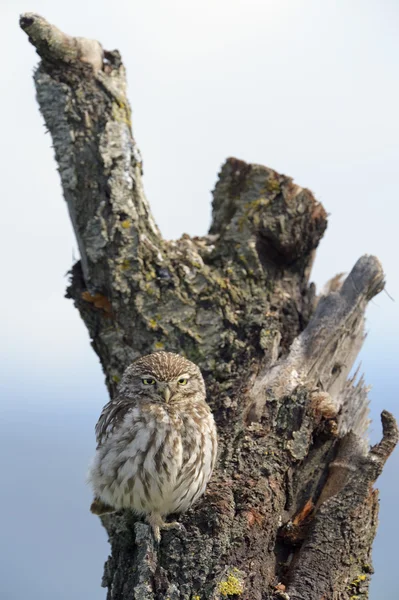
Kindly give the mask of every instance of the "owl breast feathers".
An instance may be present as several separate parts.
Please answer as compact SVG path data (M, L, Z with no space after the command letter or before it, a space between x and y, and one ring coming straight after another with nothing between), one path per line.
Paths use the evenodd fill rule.
M88 476L96 497L91 510L97 514L128 508L146 517L153 529L155 537L159 542L160 528L176 525L164 523L164 517L172 513L185 512L204 492L215 464L217 449L217 435L213 417L206 400L204 381L198 367L180 355L164 352L158 352L139 359L127 368L123 376L117 397L105 406L96 427L97 451Z

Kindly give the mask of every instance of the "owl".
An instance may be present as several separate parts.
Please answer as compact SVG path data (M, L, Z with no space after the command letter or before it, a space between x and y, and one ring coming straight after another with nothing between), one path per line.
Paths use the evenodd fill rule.
M152 528L156 541L160 542L160 530L179 525L175 523L164 523L165 516L175 513L181 513L189 509L204 492L213 470L217 452L217 434L213 416L207 403L204 380L198 367L187 359L177 354L166 352L157 352L138 359L127 368L122 378L117 396L105 405L96 427L97 449L89 474L89 480L95 494L91 510L95 515L130 508L138 515L144 516Z

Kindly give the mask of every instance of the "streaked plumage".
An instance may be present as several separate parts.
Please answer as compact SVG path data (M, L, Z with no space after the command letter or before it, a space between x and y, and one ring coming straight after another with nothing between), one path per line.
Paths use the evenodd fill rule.
M144 515L153 528L156 539L160 538L159 529L165 526L164 519L168 514L185 512L204 492L215 463L217 448L216 428L206 398L204 381L198 367L180 355L164 352L158 352L141 358L127 368L122 379L118 395L105 406L96 427L97 450L90 472L89 477L95 496L91 511L98 514L124 508L133 509L136 513Z

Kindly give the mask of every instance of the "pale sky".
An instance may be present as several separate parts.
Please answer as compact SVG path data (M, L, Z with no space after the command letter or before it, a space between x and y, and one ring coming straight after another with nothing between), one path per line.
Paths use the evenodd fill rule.
M3 289L0 299L2 322L2 396L7 400L8 434L12 423L20 423L21 443L32 422L50 406L58 416L69 410L72 424L86 410L88 437L106 397L102 374L85 330L71 302L63 299L67 272L78 254L62 195L51 144L35 101L32 72L39 59L17 24L20 12L36 11L68 33L98 39L106 49L119 48L127 68L134 134L144 158L144 185L158 223L166 238L205 233L209 225L211 193L220 166L228 156L264 164L294 178L299 185L310 188L330 214L328 230L319 248L313 275L319 289L335 273L349 270L362 253L374 253L381 259L387 275L387 289L394 301L383 292L373 302L368 313L368 337L361 357L368 382L374 385L371 395L373 419L383 407L398 413L396 400L399 288L397 234L398 217L397 180L399 121L398 117L399 5L395 0L336 0L330 3L313 0L135 0L69 2L2 0L0 6L2 53L1 89L2 141L0 148L2 171L2 202L0 248ZM377 570L371 600L379 600L384 583L389 587L389 560L382 549L393 547L399 528L383 520L397 501L398 488L393 485L399 462L396 454L382 483L381 542L375 550ZM84 461L95 439L81 441L85 449L73 465L76 481L84 481ZM87 584L86 600L105 597L97 579ZM31 600L51 600L30 581ZM51 453L53 425L39 434ZM85 543L89 548L99 526L91 520ZM105 543L95 558L100 564L107 551ZM379 423L373 425L373 440L379 435ZM71 515L67 527L73 529L77 520ZM396 576L393 562L390 576Z

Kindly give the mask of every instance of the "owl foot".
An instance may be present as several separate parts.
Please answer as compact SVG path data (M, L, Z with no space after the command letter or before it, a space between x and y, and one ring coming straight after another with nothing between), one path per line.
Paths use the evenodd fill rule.
M169 523L164 522L162 517L156 514L152 514L147 517L147 521L152 528L154 537L157 543L160 543L161 535L161 530L165 530L174 529L181 531L185 531L184 526L177 521Z
M100 498L96 497L93 501L90 507L90 510L93 514L100 515L113 512L116 512L115 508L112 507L103 502Z
M162 527L161 525L161 529L163 529L168 530L173 529L177 530L181 532L185 532L186 531L184 526L180 523L176 521L168 523L163 523Z

